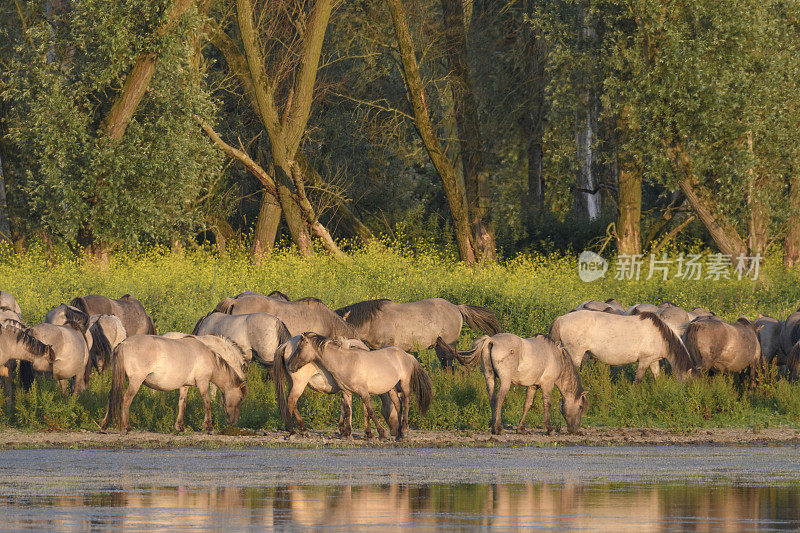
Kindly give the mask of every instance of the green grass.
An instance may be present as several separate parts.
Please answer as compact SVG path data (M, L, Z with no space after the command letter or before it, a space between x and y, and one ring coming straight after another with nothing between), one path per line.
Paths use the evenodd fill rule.
M435 252L376 246L351 251L352 264L342 265L321 254L308 261L289 250L280 250L256 266L250 262L245 252L234 250L223 256L205 249L178 253L158 248L116 253L104 269L63 251L48 252L34 245L22 256L0 249L0 288L15 293L27 322L38 323L50 308L75 296L94 292L116 297L129 292L139 298L152 315L160 332L190 331L197 319L213 308L220 299L247 290L265 292L280 290L293 298L315 295L334 308L364 299L384 297L406 302L435 296L491 308L499 315L504 330L525 336L547 331L552 320L584 300L615 297L625 304L669 300L688 308L702 305L729 319L763 313L782 318L795 309L800 298L800 273L783 270L777 257L766 260L760 281L613 280L613 270L602 280L586 284L578 280L574 255L526 255L473 270ZM722 376L680 384L670 376L632 385L633 368L614 368L590 363L582 369L583 386L589 391L591 406L583 425L604 426L653 426L666 428L800 426L800 385L789 383L772 372L751 389L736 377ZM110 376L94 376L87 392L78 398L65 398L53 381L41 375L31 392L17 391L11 403L0 406L0 426L45 430L94 428L104 414ZM434 402L425 418L412 409L411 426L432 429L487 430L490 409L482 376L476 369L444 375L430 350L419 354L435 383ZM262 368L253 366L248 379L250 393L242 408L240 426L254 429L279 427L274 391ZM164 393L142 388L131 410L133 427L166 432L173 428L178 392ZM311 428L335 427L339 409L338 398L310 392L301 400L300 410ZM515 425L521 414L524 390L511 390L504 407L504 421ZM202 421L202 405L196 392L191 392L187 410L187 426L198 431ZM541 426L541 398L539 394L528 422L529 427ZM553 424L561 424L557 395L553 402ZM467 347L477 334L466 329L460 347ZM355 403L355 424L361 425L361 405ZM217 408L214 421L221 428L225 419Z

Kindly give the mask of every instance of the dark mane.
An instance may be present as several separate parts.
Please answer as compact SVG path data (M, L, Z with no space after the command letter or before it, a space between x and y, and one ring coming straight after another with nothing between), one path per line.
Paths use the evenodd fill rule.
M292 300L286 295L280 291L275 290L268 294L267 297L288 302Z
M221 356L213 350L210 351L213 353L216 365L222 370L228 373L232 378L234 382L234 386L241 386L241 384L245 382L239 375L237 371Z
M130 293L128 293L117 299L120 300L129 300L133 299L133 298Z
M556 347L561 359L561 372L556 382L562 395L566 392L570 392L574 393L576 397L582 394L584 390L581 383L580 376L572 360L561 343L553 340L549 335L542 335Z
M641 320L648 320L652 322L667 345L669 355L672 360L669 361L674 368L673 370L681 373L689 371L692 367L692 360L684 344L668 326L655 314L651 312L642 312L636 315Z
M374 299L355 303L335 310L336 314L343 318L346 322L354 327L358 327L373 319L376 314L382 310L386 303L393 302L389 299Z
M325 303L320 299L315 297L309 296L301 298L300 298L294 301L297 302L302 302Z
M739 317L736 322L736 324L740 324L750 329L755 333L756 333L756 329L754 323L748 319L749 318L742 316L744 317Z
M307 339L312 345L316 350L321 352L324 347L324 345L329 339L322 335L316 333L310 332L303 333L303 337Z
M69 306L75 307L81 311L88 314L87 307L83 297L76 297L69 302Z
M32 354L36 356L46 356L51 363L54 361L55 357L52 347L41 342L25 330L16 326L3 323L0 327L0 331L4 334L10 334L15 336L16 341L20 343Z

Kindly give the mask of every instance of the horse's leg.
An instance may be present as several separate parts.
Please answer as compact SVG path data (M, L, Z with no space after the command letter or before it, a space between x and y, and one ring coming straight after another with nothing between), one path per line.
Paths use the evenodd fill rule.
M124 433L130 430L129 415L130 407L134 398L143 382L143 379L138 381L131 381L129 377L129 382L128 387L123 394L120 430Z
M659 377L660 373L660 360L655 360L649 367L654 378L655 379Z
M203 429L211 433L214 429L212 415L212 405L210 392L208 383L197 383L197 388L199 389L204 405L204 413Z
M352 394L343 390L342 393L342 417L345 422L344 426L340 432L341 436L346 438L351 437L352 433Z
M360 396L362 400L362 406L364 418L364 434L366 439L372 439L373 437L371 430L370 424L370 420L367 403L371 403L371 398L367 395L366 399L362 396Z
M543 401L543 414L544 418L543 427L545 431L548 435L552 433L551 418L551 397L552 389L547 391L542 387Z
M506 396L510 389L510 380L506 380L505 383L501 378L499 388L496 389L495 396L493 399L493 414L492 433L498 435L502 434L502 405Z
M63 394L66 396L69 394L69 384L67 379L60 379L62 380L58 380L60 386Z
M290 421L292 417L297 421L299 429L300 435L305 436L307 433L306 427L303 419L297 407L298 400L303 391L303 389L293 386L289 394L287 401L287 407L290 413ZM289 431L290 435L294 433L293 428L290 427L286 429Z
M640 383L643 378L649 366L640 361L638 364L637 369L635 376L634 383Z
M527 387L526 396L522 416L516 432L519 434L527 434L529 433L525 426L525 422L530 409L533 403L537 388L536 384L531 386Z
M184 432L185 430L184 417L187 398L189 387L187 386L182 386L179 391L178 412L175 423L174 428L176 432Z
M397 436L400 422L399 415L401 411L401 402L396 390L392 389L387 393L380 395L381 403L381 413L389 426L391 435Z
M410 408L411 388L409 383L400 383L403 390L402 406L400 412L400 425L398 429L397 438L398 440L405 439L408 435L408 416Z
M386 439L386 431L380 423L380 422L376 415L372 406L371 397L368 392L363 395L358 395L362 398L362 403L365 407L365 419L367 415L374 423L378 432L380 440ZM367 421L365 425L368 430L369 424Z

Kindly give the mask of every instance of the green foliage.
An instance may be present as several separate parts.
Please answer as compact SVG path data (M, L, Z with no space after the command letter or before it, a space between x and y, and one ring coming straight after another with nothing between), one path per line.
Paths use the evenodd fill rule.
M10 142L9 195L23 195L34 230L38 226L69 243L117 245L156 240L166 242L192 234L200 219L193 203L221 172L221 157L198 128L193 115L213 116L217 108L202 80L201 72L192 63L193 48L187 42L202 20L194 14L184 17L177 29L159 36L156 29L163 25L169 1L116 2L90 0L71 2L67 11L45 16L43 4L24 3L29 30L15 37L14 46L2 60L7 66L0 74L0 83L8 112L6 119ZM121 141L115 142L105 136L101 126L138 57L153 53L157 66L148 89Z
M762 312L782 318L795 309L800 287L800 273L783 270L777 260L767 261L761 281L619 281L608 279L586 284L577 280L575 256L527 255L474 270L434 253L407 254L390 246L353 250L353 265L343 265L323 255L304 261L290 250L280 249L257 266L248 261L245 250L232 250L224 257L205 250L177 254L158 248L113 254L105 271L68 254L48 256L44 249L33 245L26 255L0 252L0 287L17 295L26 322L37 323L50 308L79 294L100 293L116 297L131 291L153 315L159 331L190 331L196 321L224 297L250 289L266 293L278 289L294 298L315 294L334 308L367 298L388 297L402 302L437 296L457 302L488 306L497 313L505 330L524 336L547 332L552 319L584 300L615 297L624 303L672 301L686 307L707 306L729 320ZM694 379L682 385L670 375L633 385L634 367L613 368L590 361L582 370L583 387L589 391L590 407L584 423L597 426L651 426L681 429L700 427L785 425L800 427L800 386L779 377L775 368L767 369L751 389L747 381L727 376ZM95 429L104 415L110 376L93 376L88 391L77 398L63 396L54 380L41 375L30 393L17 391L11 406L0 410L0 425L34 429ZM457 368L453 376L442 372L431 350L423 350L418 357L434 381L434 399L427 416L421 417L412 401L411 426L430 429L487 430L490 410L483 377L479 370ZM242 407L240 426L255 429L280 427L273 386L262 367L252 365L248 378L249 394ZM142 387L131 409L133 427L158 431L173 431L178 392L162 393ZM300 401L299 409L311 428L333 428L339 417L339 398L308 391ZM502 416L505 424L516 424L521 416L525 390L514 387L507 398ZM186 418L188 428L200 431L204 409L195 390L189 396ZM528 420L529 428L542 426L541 397L539 393ZM559 394L554 392L552 419L556 426L563 423L558 412ZM459 345L464 350L478 334L467 329ZM354 400L354 425L363 425L361 404ZM224 427L224 415L215 402L215 424Z

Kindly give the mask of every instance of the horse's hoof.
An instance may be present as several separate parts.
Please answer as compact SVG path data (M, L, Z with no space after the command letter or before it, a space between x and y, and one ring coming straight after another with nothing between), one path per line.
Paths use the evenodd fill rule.
M518 429L517 427L516 433L519 435L529 435L530 433L531 432L527 429L523 427L519 427Z
M503 430L501 429L503 428L493 428L491 432L491 434L496 435L501 435Z
M546 427L545 430L545 434L547 435L551 435L553 432L553 428L551 427Z

